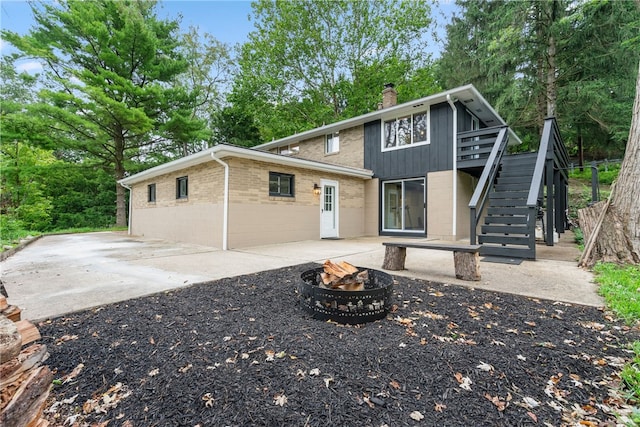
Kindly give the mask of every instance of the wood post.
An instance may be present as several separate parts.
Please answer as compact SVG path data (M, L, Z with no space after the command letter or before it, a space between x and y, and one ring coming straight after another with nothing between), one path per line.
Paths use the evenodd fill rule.
M406 247L386 246L385 255L382 267L383 269L396 271L405 269Z
M453 251L456 278L469 281L480 281L481 279L479 257L479 252L463 252Z

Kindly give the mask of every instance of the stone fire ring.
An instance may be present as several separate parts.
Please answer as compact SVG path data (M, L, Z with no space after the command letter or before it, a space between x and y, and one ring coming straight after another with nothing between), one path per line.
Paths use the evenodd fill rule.
M319 286L320 277L323 267L305 271L301 275L301 279L298 289L303 309L311 314L313 318L321 320L329 320L344 324L360 324L382 319L387 315L391 306L392 298L393 279L391 275L374 269L367 269L369 273L369 280L364 284L365 289L360 291L348 291L323 288ZM359 272L365 269L358 267Z

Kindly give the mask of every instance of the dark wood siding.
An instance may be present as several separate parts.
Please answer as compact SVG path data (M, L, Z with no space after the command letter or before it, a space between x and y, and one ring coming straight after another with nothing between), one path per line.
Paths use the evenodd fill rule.
M381 120L369 122L364 125L364 167L373 171L375 176L383 180L426 176L427 172L452 169L453 163L452 153L453 147L453 117L452 110L447 102L431 106L430 111L430 144L382 152L381 147Z

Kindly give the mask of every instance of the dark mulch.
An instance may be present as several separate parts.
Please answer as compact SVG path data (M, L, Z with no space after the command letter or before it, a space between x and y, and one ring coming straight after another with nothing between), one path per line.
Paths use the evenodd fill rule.
M56 381L47 418L59 426L64 422L86 425L109 421L108 426L250 426L319 426L490 425L497 426L573 424L579 420L612 424L619 398L609 396L609 386L616 385L615 373L630 354L623 349L636 333L610 319L597 309L403 278L394 287L396 310L385 319L361 326L343 326L310 318L298 305L296 288L301 272L318 266L311 264L210 282L61 317L38 325L51 354L48 364L55 372Z

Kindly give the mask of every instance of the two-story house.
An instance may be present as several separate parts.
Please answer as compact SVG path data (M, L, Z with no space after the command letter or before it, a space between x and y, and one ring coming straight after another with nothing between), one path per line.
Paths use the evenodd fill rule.
M507 145L521 142L504 121L471 84L398 105L396 90L389 84L383 91L381 105L377 111L324 126L251 148L220 144L206 150L147 170L121 180L120 184L130 189L129 233L133 234L199 244L225 249L303 240L383 235L431 238L453 241L476 238L475 228L494 208L504 212L504 199L497 207L485 202L503 171ZM518 243L531 243L530 208L526 215L527 234L520 236ZM515 231L503 229L500 235L514 236ZM545 191L536 189L536 203ZM532 174L536 163L527 162ZM476 198L476 206L469 208Z

